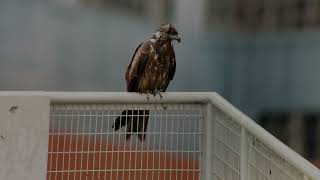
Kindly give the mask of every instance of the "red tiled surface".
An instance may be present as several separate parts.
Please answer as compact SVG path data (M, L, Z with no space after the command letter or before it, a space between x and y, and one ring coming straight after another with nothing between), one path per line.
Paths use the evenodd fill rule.
M48 168L47 180L78 179L82 178L87 179L101 180L126 179L137 179L145 180L149 179L160 180L164 179L179 180L183 179L198 180L199 178L199 164L198 160L188 160L187 157L182 157L172 153L158 152L154 152L150 151L146 152L138 152L142 150L134 152L124 152L128 150L128 146L118 145L113 145L109 143L101 141L101 144L99 137L84 137L78 136L78 140L75 136L51 136L49 138L49 147L47 170Z

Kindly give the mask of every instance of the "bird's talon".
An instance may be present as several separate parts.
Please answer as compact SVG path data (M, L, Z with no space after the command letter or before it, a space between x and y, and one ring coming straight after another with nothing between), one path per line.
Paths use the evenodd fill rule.
M149 97L149 93L147 93L147 97L146 95L147 99L148 103L150 99Z
M161 103L162 108L165 110L167 109L167 105L166 107L165 105Z

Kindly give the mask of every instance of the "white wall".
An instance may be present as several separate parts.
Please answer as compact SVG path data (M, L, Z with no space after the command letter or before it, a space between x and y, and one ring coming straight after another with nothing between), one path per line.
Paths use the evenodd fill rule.
M45 179L47 171L47 164L49 116L49 108L50 110L49 98L38 96L12 96L0 95L0 179L5 180L28 180Z

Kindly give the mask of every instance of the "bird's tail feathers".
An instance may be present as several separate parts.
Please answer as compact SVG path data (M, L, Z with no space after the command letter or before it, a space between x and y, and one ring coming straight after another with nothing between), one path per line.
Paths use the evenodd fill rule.
M120 128L126 124L127 110L124 110L121 115L122 116L118 116L115 120L112 126L112 129L113 127L115 131L119 130Z
M149 110L124 110L120 116L116 118L114 123L112 126L116 132L118 130L125 125L127 126L126 129L126 138L127 140L131 138L132 134L136 132L139 140L142 141L146 140L145 139L146 133L149 117Z

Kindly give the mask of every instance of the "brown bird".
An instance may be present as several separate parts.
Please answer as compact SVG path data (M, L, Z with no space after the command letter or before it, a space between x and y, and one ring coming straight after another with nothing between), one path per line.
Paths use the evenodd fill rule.
M154 95L158 94L161 96L160 92L165 92L170 82L173 78L175 73L176 67L175 54L172 42L174 39L180 43L181 40L176 29L170 24L163 24L152 36L151 38L141 43L137 48L127 69L125 76L127 84L127 92L134 92L150 94L149 93ZM126 124L126 139L128 139L137 131L139 140L144 141L146 133L149 117L149 110L124 110L121 116L117 117L112 127L116 131Z

